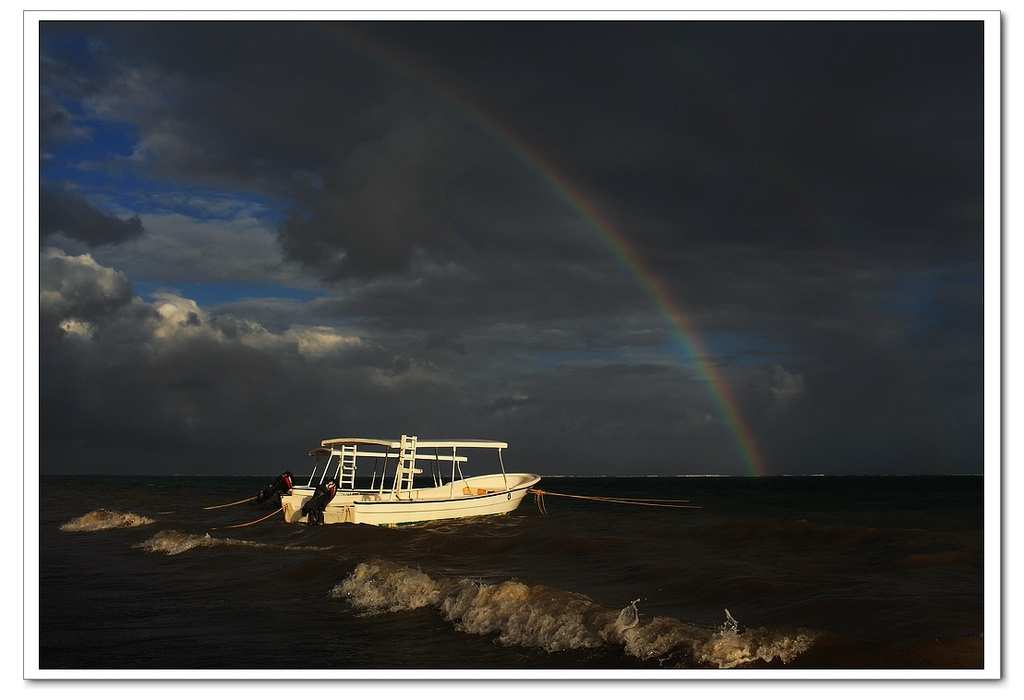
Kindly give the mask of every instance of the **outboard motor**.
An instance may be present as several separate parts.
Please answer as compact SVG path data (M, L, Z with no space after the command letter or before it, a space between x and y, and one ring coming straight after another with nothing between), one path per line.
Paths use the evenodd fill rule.
M311 525L318 524L323 524L323 515L326 507L334 497L336 492L336 485L333 478L329 478L327 481L322 483L317 486L312 497L304 504L301 510L301 516L308 516L307 520L307 524Z
M275 479L266 489L260 491L256 498L257 503L263 503L275 497L278 501L281 496L289 491L292 487L293 476L290 471L286 471Z

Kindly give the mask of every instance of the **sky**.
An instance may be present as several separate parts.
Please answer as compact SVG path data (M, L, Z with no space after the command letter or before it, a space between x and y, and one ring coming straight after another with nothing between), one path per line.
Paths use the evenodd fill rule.
M344 436L496 439L508 441L507 467L546 475L982 473L984 460L985 261L984 36L980 21L445 21L136 22L42 22L39 26L39 454L42 473L275 474L307 467L305 453L323 439Z

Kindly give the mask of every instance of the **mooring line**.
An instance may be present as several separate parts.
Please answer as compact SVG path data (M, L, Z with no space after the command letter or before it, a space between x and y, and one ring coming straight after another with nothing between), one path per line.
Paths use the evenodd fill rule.
M653 498L631 497L618 497L624 500L638 503L649 502L665 504L674 503L689 503L690 499L669 499ZM553 494L557 496L561 494ZM605 498L603 497L595 497L598 498Z
M273 512L259 519L246 523L233 525L229 526L226 526L222 529L230 529L243 527L255 524L267 519L275 515L283 510L283 508L280 508ZM219 529L217 528L210 528L213 529Z
M221 508L240 504L255 500L259 496L252 496L252 497L231 503L224 504L211 506L202 508L204 510L209 510Z
M544 497L544 492L539 490L531 490L530 492L534 494L534 501L538 508L539 512L543 515L548 515L545 505L543 495Z
M662 499L640 498L587 496L552 492L539 489L531 489L530 493L535 494L535 499L541 514L548 515L544 503L544 496L555 496L602 502L655 507L701 509L701 506L689 505L683 505L686 501L674 499Z

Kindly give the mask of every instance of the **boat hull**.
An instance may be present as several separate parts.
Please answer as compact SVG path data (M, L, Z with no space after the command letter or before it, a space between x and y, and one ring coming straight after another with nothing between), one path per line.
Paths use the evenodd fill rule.
M376 491L354 491L338 492L325 509L323 515L323 524L347 523L375 525L385 527L405 526L435 521L501 515L514 511L531 488L540 481L540 477L533 474L494 474L459 480L445 486L416 489L400 494ZM312 496L312 489L300 486L281 498L286 522L306 523L308 518L301 514L302 505Z

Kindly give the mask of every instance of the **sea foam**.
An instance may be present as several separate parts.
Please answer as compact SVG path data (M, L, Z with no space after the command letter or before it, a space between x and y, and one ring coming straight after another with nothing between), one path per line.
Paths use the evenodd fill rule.
M151 524L156 522L149 518L131 513L126 513L97 509L61 525L60 530L68 532L99 531L120 528L131 528Z
M261 549L290 550L297 551L322 551L330 549L329 547L308 546L280 546L239 539L212 537L209 533L199 535L172 530L163 530L144 541L133 545L134 548L143 550L150 553L163 554L171 556L181 554L197 548L206 548L225 545Z
M133 545L133 547L152 553L159 553L169 555L176 555L200 547L210 547L225 544L225 540L213 538L207 533L202 536L170 530L162 530L152 537L140 543Z
M486 583L466 579L434 578L424 573L390 561L375 559L358 564L352 574L331 590L331 596L345 598L361 617L422 608L434 608L458 630L469 634L492 635L499 644L540 648L550 652L595 648L604 645L620 645L627 654L642 660L654 660L663 666L728 668L746 667L759 660L789 662L813 643L814 635L808 631L750 630L741 631L727 611L727 623L717 629L705 629L663 616L642 620L635 601L621 609L608 608L579 593L514 580Z

